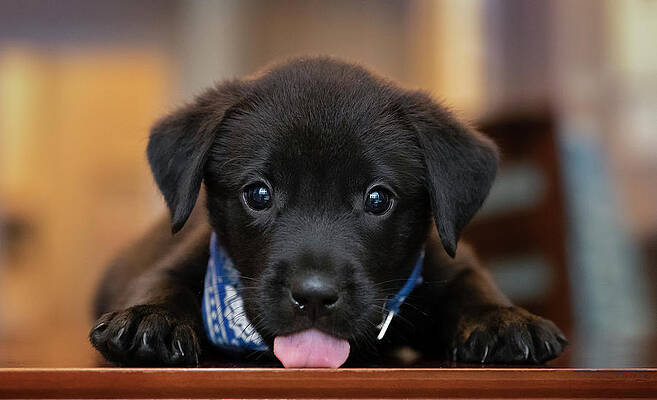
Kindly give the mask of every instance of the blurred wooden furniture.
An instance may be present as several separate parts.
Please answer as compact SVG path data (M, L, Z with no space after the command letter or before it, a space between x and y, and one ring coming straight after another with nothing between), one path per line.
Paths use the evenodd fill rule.
M533 312L551 319L567 333L571 331L572 315L566 254L565 231L566 220L559 160L554 122L550 116L544 115L519 115L497 118L482 123L477 127L496 142L500 150L501 162L498 180L505 176L505 170L523 168L534 171L528 175L536 178L506 186L508 196L513 196L515 191L521 193L531 187L540 192L526 196L537 195L534 201L519 208L498 209L491 213L486 213L472 222L464 234L465 239L472 243L478 254L487 265L493 265L487 261L510 259L528 254L537 256L544 260L547 271L542 275L547 282L520 282L520 285L548 284L545 292L520 304ZM518 199L508 198L500 201L512 204Z
M236 398L481 398L657 398L657 370L606 370L496 369L354 369L320 370L246 369L241 370L193 369L67 369L52 370L25 369L21 370L0 370L0 398Z

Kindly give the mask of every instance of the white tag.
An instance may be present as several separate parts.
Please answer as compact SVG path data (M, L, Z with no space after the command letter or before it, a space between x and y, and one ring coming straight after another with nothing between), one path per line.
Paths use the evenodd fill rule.
M395 314L395 312L390 310L385 319L382 321L383 322L376 327L380 329L380 331L377 337L377 340L381 340L384 336Z

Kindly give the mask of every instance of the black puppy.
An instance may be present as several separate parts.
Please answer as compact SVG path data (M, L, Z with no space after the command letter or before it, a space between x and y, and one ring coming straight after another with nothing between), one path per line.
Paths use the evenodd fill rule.
M159 121L152 129L147 151L152 172L169 208L175 236L164 219L116 261L108 271L97 297L97 322L90 334L91 343L109 360L124 365L197 365L200 353L214 342L219 298L206 297L208 290L225 291L239 302L220 323L249 333L246 349L274 352L284 366L340 366L348 356L349 362L384 353L395 346L410 345L425 354L448 356L458 361L484 363L542 363L560 354L567 340L553 323L512 305L462 243L457 250L459 234L485 200L495 176L498 158L494 143L457 121L450 113L422 92L405 90L354 65L327 58L310 58L279 65L252 79L225 82L204 92L193 102ZM205 281L212 232L216 233L212 265L234 265L239 275L230 286L211 289ZM228 347L239 346L243 337L235 330Z

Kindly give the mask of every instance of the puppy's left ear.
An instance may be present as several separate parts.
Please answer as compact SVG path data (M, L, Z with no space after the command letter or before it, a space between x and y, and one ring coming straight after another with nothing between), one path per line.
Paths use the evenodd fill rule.
M425 181L429 193L433 216L443 247L450 256L454 257L459 237L464 228L481 206L488 194L496 175L498 160L497 148L492 141L458 121L449 111L436 103L427 95L421 92L412 92L404 96L404 106L406 115L417 132L418 140L423 152L425 167Z
M179 231L188 219L194 207L199 193L208 152L212 145L227 110L238 102L244 94L245 85L238 81L233 81L221 84L204 92L191 103L173 112L156 123L151 130L147 151L147 155L153 176L164 197L171 214L173 233Z

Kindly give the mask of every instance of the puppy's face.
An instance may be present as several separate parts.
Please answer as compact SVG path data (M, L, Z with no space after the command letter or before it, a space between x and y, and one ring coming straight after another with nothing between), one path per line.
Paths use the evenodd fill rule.
M299 60L274 69L256 80L226 83L201 95L196 102L161 121L152 131L148 154L154 174L172 212L174 231L181 228L193 207L202 180L207 188L209 218L221 241L243 276L245 309L251 322L266 340L314 328L335 337L355 342L370 335L381 320L384 302L400 288L411 273L434 217L445 250L453 256L460 231L484 200L495 173L496 155L491 144L459 123L422 93L405 91L374 77L361 68L327 59Z
M385 101L355 97L329 78L321 82L311 81L293 91L280 94L273 102L250 100L247 105L234 107L224 120L205 167L205 183L213 226L246 280L244 298L248 315L266 336L278 336L314 327L338 337L355 339L380 322L384 300L398 290L409 275L426 234L430 218L429 198L424 187L421 151L411 128ZM251 92L254 99L264 98L277 90L266 83Z

